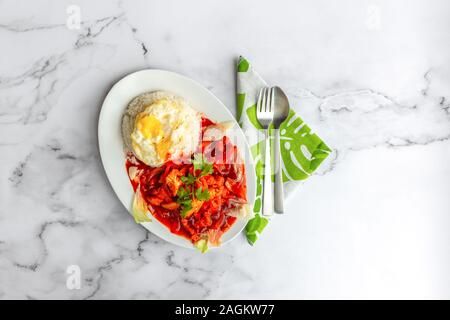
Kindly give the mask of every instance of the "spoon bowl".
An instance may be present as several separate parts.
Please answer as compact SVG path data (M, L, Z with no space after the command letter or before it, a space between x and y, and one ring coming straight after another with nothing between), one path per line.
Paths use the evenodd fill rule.
M273 124L275 129L279 129L281 123L285 121L289 114L290 108L288 99L286 95L282 90L282 89L276 86L272 88L274 88L274 109Z
M274 157L275 163L274 167L275 173L274 206L274 211L279 214L284 213L284 200L283 181L282 164L281 157L280 134L279 129L281 124L287 119L290 110L288 98L281 88L274 86L274 113L273 117L274 135Z

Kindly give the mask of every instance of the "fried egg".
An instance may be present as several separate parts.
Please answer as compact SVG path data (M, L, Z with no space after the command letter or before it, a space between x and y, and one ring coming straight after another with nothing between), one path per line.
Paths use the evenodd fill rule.
M155 167L160 166L170 160L175 161L184 157L188 157L198 148L201 126L201 115L191 107L187 101L170 93L159 91L154 92L145 93L133 99L127 108L122 121L122 133L126 147L130 149L138 159L150 166Z

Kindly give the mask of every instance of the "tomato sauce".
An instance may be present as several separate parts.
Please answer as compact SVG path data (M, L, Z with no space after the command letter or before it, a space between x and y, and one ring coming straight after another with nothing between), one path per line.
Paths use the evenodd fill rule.
M173 233L188 239L194 243L203 238L213 238L217 240L237 221L234 213L247 203L245 172L245 166L240 162L237 147L225 136L217 141L203 141L198 149L211 167L207 174L194 169L193 163L177 163L170 161L159 167L150 167L139 160L131 153L127 155L126 167L134 192L139 187L143 198L153 216L164 225ZM186 211L182 201L180 204L180 188L192 196L191 203L192 209ZM198 199L194 195L196 190L207 190L209 197ZM202 130L216 123L206 118L202 118ZM187 181L189 176L192 181Z

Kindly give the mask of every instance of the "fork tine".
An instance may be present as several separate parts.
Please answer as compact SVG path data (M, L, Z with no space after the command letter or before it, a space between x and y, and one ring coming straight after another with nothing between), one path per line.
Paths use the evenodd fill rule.
M266 112L269 113L271 112L271 88L267 87L266 90L265 95L266 93Z
M273 114L274 112L274 94L275 92L274 87L271 87L270 90L271 102L270 106L270 110Z
M268 100L267 92L268 88L266 87L264 90L263 100L264 104L264 112L267 112L267 105L268 101L267 98Z
M262 103L262 98L263 88L259 90L259 92L257 104L257 112L262 112L262 106L261 101Z
M262 100L261 108L262 106L263 110L261 111L266 112L267 110L267 106L266 102L267 94L267 89L265 86L263 89Z
M267 88L266 94L267 96L267 104L266 102L267 108L267 112L270 113L271 113L272 109L272 93L271 95L272 90L271 88Z

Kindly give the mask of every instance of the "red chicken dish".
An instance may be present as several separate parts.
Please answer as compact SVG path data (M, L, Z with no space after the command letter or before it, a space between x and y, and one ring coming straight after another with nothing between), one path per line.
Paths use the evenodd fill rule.
M240 214L245 213L247 200L245 167L241 159L237 148L226 135L222 135L218 140L207 138L201 139L197 151L181 161L169 161L158 167L150 167L135 157L132 152L127 153L126 168L136 196L134 207L142 210L134 215L137 222L144 222L146 217L141 211L148 211L155 218L163 224L173 233L188 239L203 251L208 243L212 245L219 245L221 237L235 222ZM202 137L207 129L218 125L203 116L201 125Z

